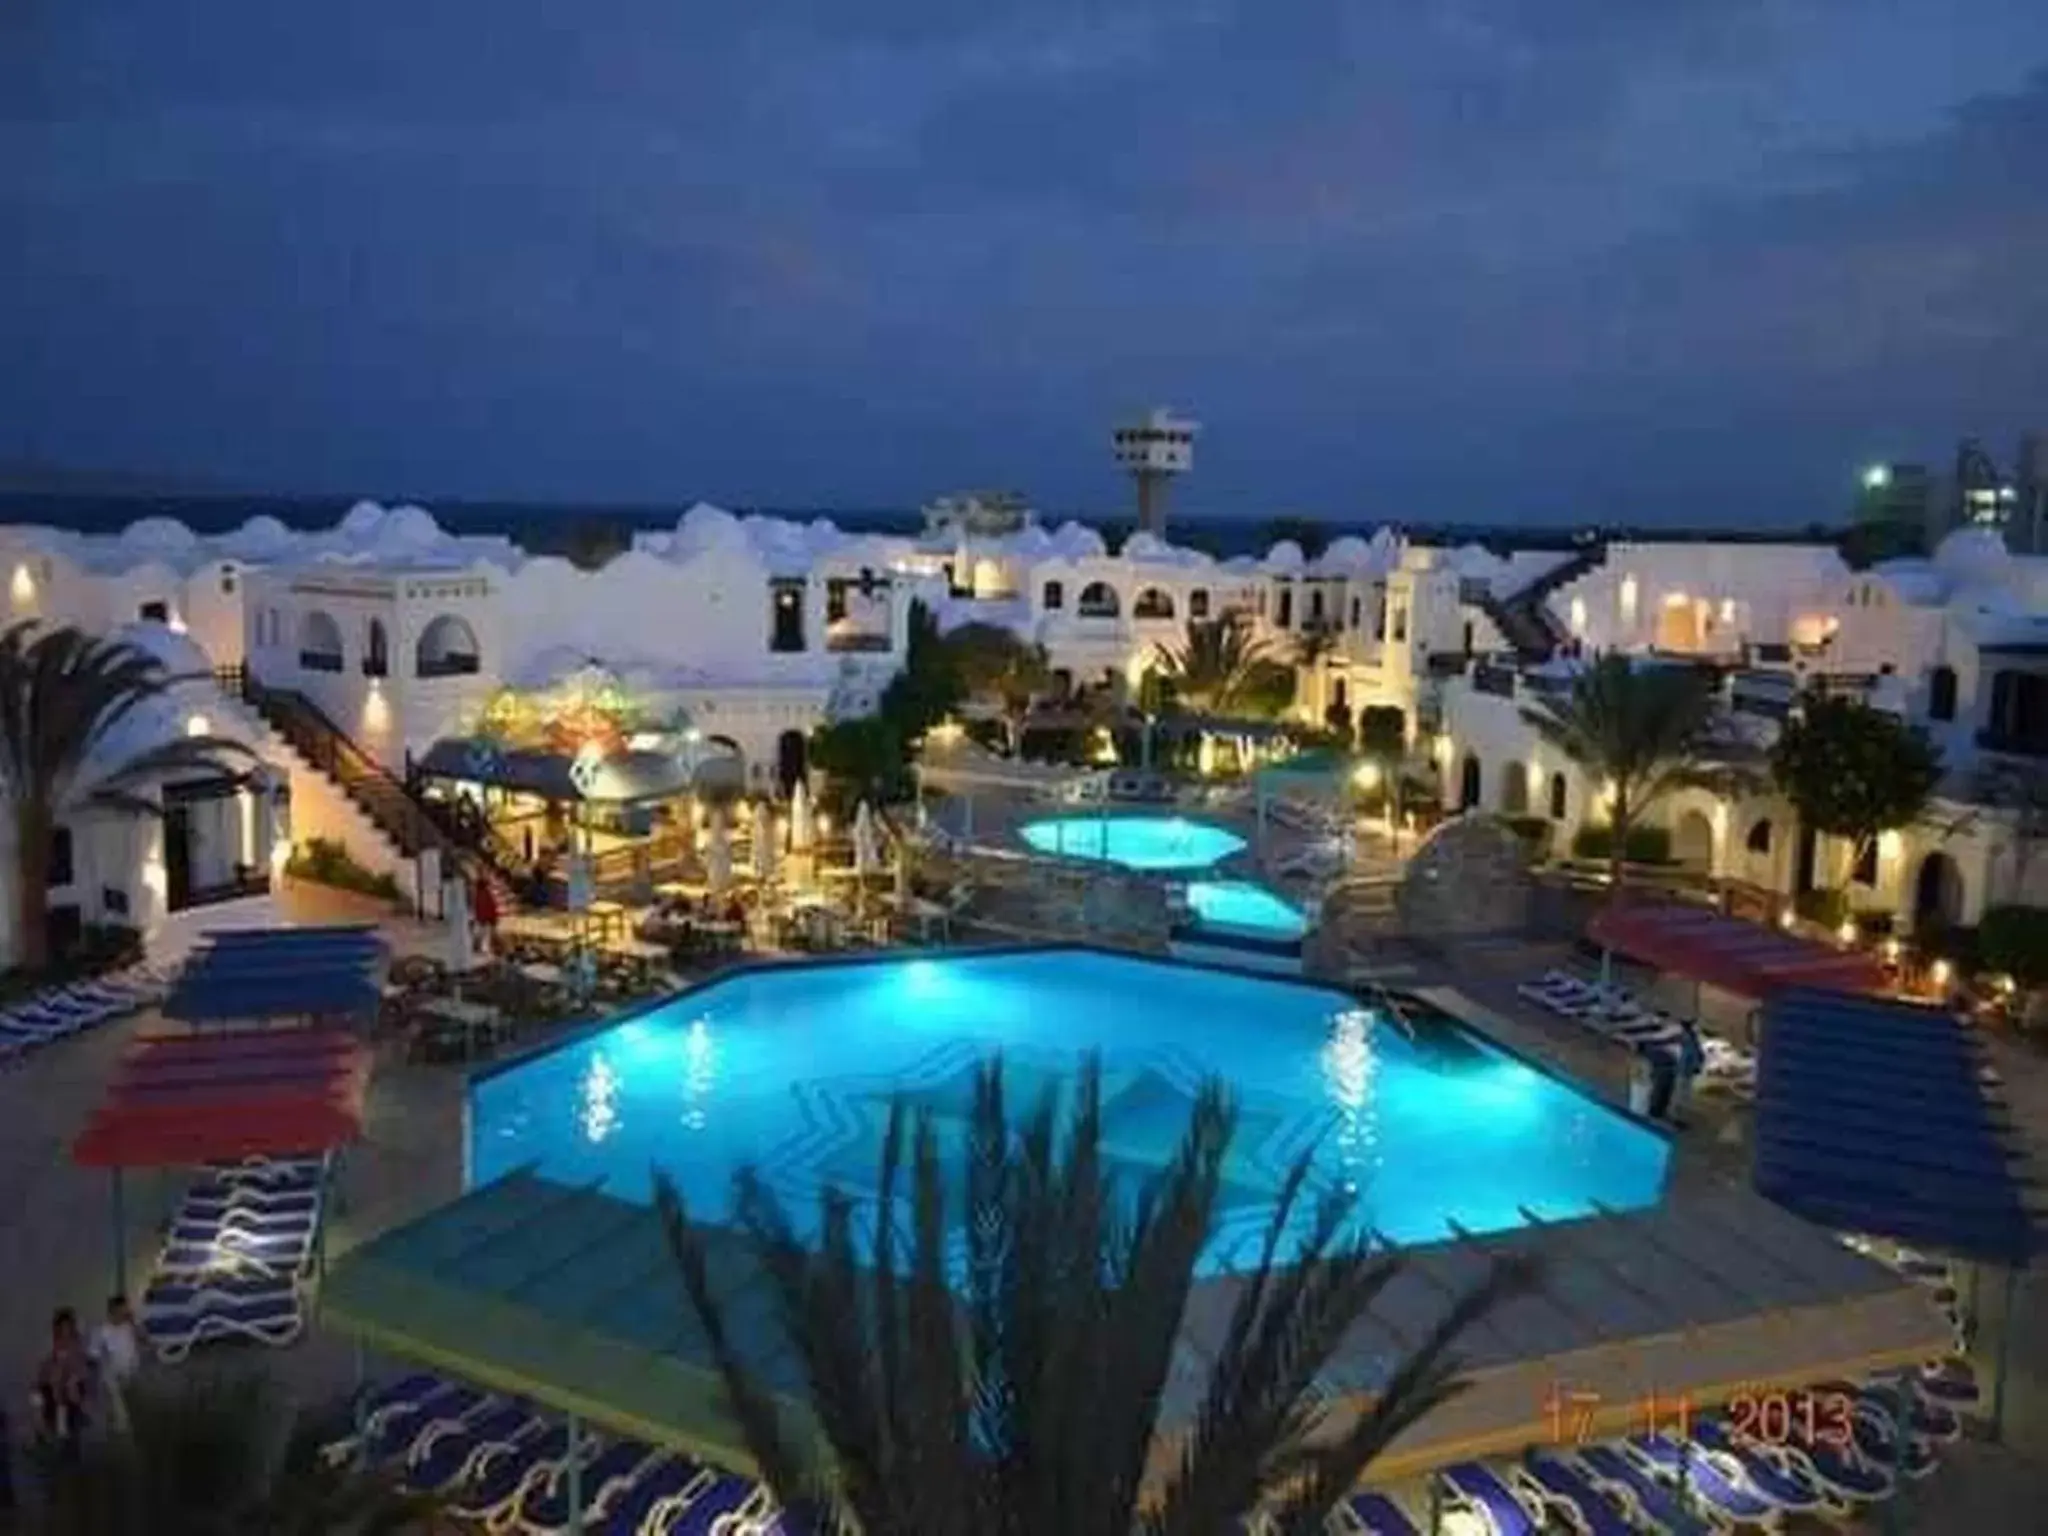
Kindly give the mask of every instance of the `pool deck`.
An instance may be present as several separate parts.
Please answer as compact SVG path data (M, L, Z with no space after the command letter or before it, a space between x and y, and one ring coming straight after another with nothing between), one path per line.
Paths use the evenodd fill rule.
M97 1316L107 1287L108 1238L104 1179L71 1167L67 1150L129 1037L162 1021L147 1016L40 1052L0 1079L0 1228L16 1279L0 1296L0 1373L24 1389L44 1346L50 1309L70 1304L87 1320ZM1778 1347L1824 1331L1835 1351L1858 1347L1861 1329L1916 1326L1894 1310L1896 1289L1867 1289L1858 1280L1850 1307L1782 1305L1745 1341L1703 1314L1676 1330L1635 1335L1657 1351L1658 1369L1635 1369L1602 1320L1572 1311L1528 1323L1566 1350L1534 1365L1494 1356L1481 1338L1474 1361L1477 1386L1431 1433L1512 1448L1546 1436L1544 1396L1563 1381L1602 1394L1597 1408L1625 1416L1639 1412L1638 1386L1654 1376L1666 1393L1682 1390L1695 1360L1728 1377L1779 1364ZM2005 1443L1948 1446L1936 1474L1913 1488L1904 1530L1941 1533L2031 1530L2048 1492L2048 1287L2038 1271L2021 1277ZM459 1193L462 1079L446 1068L385 1061L378 1070L365 1140L347 1162L333 1237L336 1252L423 1214ZM1388 979L1399 987L1456 986L1465 1012L1505 1043L1560 1068L1611 1097L1618 1096L1626 1059L1581 1032L1517 1006L1512 984L1557 961L1559 950L1530 945L1461 957L1455 971L1424 960ZM1699 1260L1757 1262L1755 1231L1776 1231L1793 1219L1752 1199L1733 1176L1743 1163L1739 1119L1693 1127L1681 1136L1671 1178L1681 1211L1696 1199L1694 1233L1721 1232L1719 1247ZM316 1326L299 1346L258 1356L296 1393L311 1400L344 1387L355 1377L354 1351L347 1342ZM2048 1154L2048 1060L2000 1036L1989 1045L2006 1078L2015 1124ZM1606 1257L1651 1265L1663 1234L1643 1216L1576 1225L1604 1229L1589 1256L1581 1242L1565 1244L1569 1272L1591 1263L1605 1295L1618 1294ZM429 952L440 946L437 931L325 891L303 897L293 914L306 922L377 916L399 952ZM1422 1250L1424 1275L1485 1252L1489 1239ZM144 1255L154 1234L151 1198L131 1198L130 1248ZM1419 1459L1407 1447L1375 1469L1374 1483L1395 1483ZM1703 1290L1688 1250L1681 1266L1665 1266L1674 1290ZM1995 1287L1987 1286L1988 1332L2002 1325ZM137 1193L170 1200L173 1188L142 1180ZM1765 1267L1789 1285L1800 1269L1773 1261ZM1504 1244L1533 1241L1526 1229L1489 1240ZM1847 1252L1819 1237L1832 1259Z

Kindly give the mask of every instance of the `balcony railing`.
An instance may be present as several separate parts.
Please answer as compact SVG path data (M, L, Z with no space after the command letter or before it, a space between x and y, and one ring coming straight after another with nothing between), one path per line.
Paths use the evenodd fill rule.
M450 653L441 656L420 658L416 670L416 676L425 679L477 674L480 670L480 658L477 654Z
M304 671L339 673L344 670L344 658L339 652L312 651L301 651L298 657L300 669Z

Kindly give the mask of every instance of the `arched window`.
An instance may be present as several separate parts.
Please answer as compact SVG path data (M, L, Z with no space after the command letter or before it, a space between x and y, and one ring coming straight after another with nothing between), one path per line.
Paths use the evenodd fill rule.
M1094 581L1084 586L1078 595L1077 610L1083 618L1116 618L1120 612L1120 601L1113 587L1106 582Z
M339 672L343 669L343 643L341 631L333 617L324 611L315 609L306 613L301 619L299 643L301 669L306 671Z
M1320 587L1309 589L1309 620L1311 624L1320 624L1326 616L1326 601L1324 592Z
M1519 761L1512 760L1504 767L1501 785L1501 810L1505 815L1518 816L1527 815L1529 808L1529 787L1527 766Z
M1567 816L1568 790L1566 776L1560 770L1551 776L1549 790L1549 815L1552 820L1562 820Z
M1873 839L1866 843L1858 853L1852 873L1852 879L1856 884L1867 887L1875 887L1878 879L1878 843Z
M1203 588L1197 588L1190 591L1188 598L1189 615L1191 619L1204 620L1209 617L1210 607L1210 592Z
M1482 766L1476 755L1467 754L1461 766L1459 801L1459 810L1477 809L1480 805L1482 793Z
M1759 819L1749 828L1745 841L1747 851L1754 854L1766 855L1771 852L1773 833L1772 823L1767 819Z
M416 649L416 677L425 678L475 674L480 671L480 647L473 631L463 619L453 615L443 615L432 621L421 634Z
M1133 606L1133 617L1139 619L1173 619L1174 607L1171 596L1159 587L1148 587L1140 593Z
M1293 599L1293 589L1291 584L1282 583L1277 589L1274 621L1277 627L1284 629L1292 627Z
M1042 586L1042 607L1049 612L1062 609L1064 605L1064 590L1063 583L1057 580L1048 580Z
M380 619L370 618L367 624L365 649L362 662L363 675L371 677L383 677L388 675L388 642L386 628Z
M1952 721L1955 717L1957 702L1957 673L1948 665L1938 665L1929 672L1929 694L1927 711L1930 721Z

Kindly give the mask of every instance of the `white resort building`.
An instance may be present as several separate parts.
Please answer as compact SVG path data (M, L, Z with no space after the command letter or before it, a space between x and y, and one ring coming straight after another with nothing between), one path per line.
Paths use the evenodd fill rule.
M147 643L187 680L147 730L206 729L245 741L274 769L272 792L172 785L166 797L192 804L160 825L76 824L51 903L62 923L126 921L159 933L183 912L262 903L264 878L294 839L327 838L410 889L424 834L402 801L408 770L441 742L471 736L501 690L545 690L597 669L678 722L756 791L783 791L806 771L806 740L822 722L868 713L904 660L913 598L951 625L996 622L1041 645L1067 684L1136 679L1196 621L1241 612L1282 657L1308 653L1295 710L1312 722L1377 706L1401 709L1412 743L1438 763L1449 804L1553 822L1560 847L1595 813L1598 788L1543 753L1520 708L1592 651L1654 652L1726 663L1730 705L1766 733L1808 682L1848 690L1927 727L1941 743L1949 777L1928 822L1885 838L1874 870L1841 871L1845 851L1801 832L1787 807L1767 796L1734 804L1691 793L1662 807L1677 858L1704 873L1785 893L1849 880L1858 906L1963 923L2018 895L2048 901L2048 859L2026 869L2003 812L1980 792L1987 765L2048 760L2048 557L2012 555L1986 530L1953 533L1932 557L1852 572L1830 545L1741 541L1625 542L1511 551L1423 546L1384 528L1370 539L1340 538L1313 560L1285 541L1261 556L1221 560L1141 531L1116 555L1085 525L1040 526L1013 496L944 502L921 537L877 535L696 507L594 572L494 537L455 537L420 508L359 505L331 529L299 533L266 516L214 537L156 518L108 536L21 525L0 530L9 619L39 618Z

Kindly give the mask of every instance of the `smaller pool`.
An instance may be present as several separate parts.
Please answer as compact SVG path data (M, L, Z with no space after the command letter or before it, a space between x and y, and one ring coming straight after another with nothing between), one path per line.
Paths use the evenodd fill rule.
M1018 831L1024 842L1037 852L1080 859L1114 863L1133 870L1154 871L1205 869L1246 846L1243 839L1222 828L1179 816L1138 816L1083 816L1041 819L1024 824Z
M1297 940L1306 935L1308 924L1305 914L1279 894L1266 887L1250 881L1224 880L1197 880L1187 886L1188 902L1202 927L1254 935L1261 938Z

